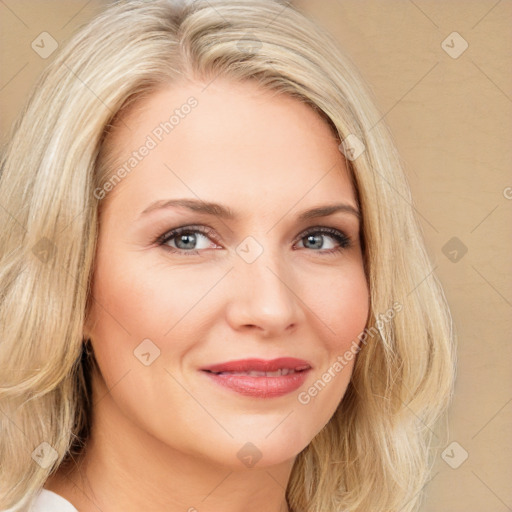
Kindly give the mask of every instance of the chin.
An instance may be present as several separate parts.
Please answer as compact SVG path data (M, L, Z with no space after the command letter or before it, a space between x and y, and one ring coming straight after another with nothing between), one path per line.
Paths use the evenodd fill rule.
M227 462L239 469L243 467L258 469L267 468L288 463L292 464L298 454L308 445L311 440L308 436L307 440L301 436L291 436L288 428L287 431L280 435L275 432L270 434L267 438L261 435L253 437L248 435L243 441L239 437L233 442ZM234 454L235 458L230 454Z

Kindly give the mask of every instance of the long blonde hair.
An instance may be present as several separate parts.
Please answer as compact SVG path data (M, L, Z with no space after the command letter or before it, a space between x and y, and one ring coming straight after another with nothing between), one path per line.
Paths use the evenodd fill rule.
M104 153L105 139L113 123L134 102L161 87L186 79L208 82L218 76L256 81L265 88L290 95L319 112L341 141L356 140L365 146L362 154L346 160L358 195L362 216L365 266L370 289L369 340L362 340L347 393L327 425L296 458L285 496L293 512L380 512L417 510L431 467L432 428L451 401L455 371L455 344L449 312L441 287L431 269L400 160L387 129L362 79L328 34L294 8L273 0L200 0L189 3L167 0L118 2L81 28L60 50L38 81L16 124L2 160L0 183L0 371L0 508L13 507L19 511L28 507L50 474L84 449L89 433L91 355L83 341L83 326L91 299L90 290L96 245L100 200L95 193L113 170ZM401 311L384 322L378 317L394 303L401 304ZM56 456L47 464L35 463L41 449Z

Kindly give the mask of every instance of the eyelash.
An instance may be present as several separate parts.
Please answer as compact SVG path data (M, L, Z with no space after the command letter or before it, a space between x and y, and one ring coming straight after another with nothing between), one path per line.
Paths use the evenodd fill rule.
M172 253L189 256L198 254L205 249L187 251L174 248L167 245L167 242L183 234L199 233L209 238L218 243L217 237L212 229L205 226L185 226L177 228L160 235L153 243ZM339 243L339 246L333 249L319 250L313 251L327 256L336 254L351 246L351 239L340 230L323 226L319 226L310 228L301 234L297 241L300 241L310 235L319 233L329 235Z

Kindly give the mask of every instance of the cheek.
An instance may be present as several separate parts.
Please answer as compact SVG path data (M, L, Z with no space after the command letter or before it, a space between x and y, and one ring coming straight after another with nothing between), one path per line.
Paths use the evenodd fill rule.
M131 369L137 368L141 363L134 358L134 350L146 339L157 339L171 322L169 311L173 308L168 302L169 292L166 297L161 296L163 285L133 259L117 254L113 245L98 254L97 258L92 290L93 297L88 330L91 337L97 359L103 374L107 381L114 382Z
M136 337L142 334L148 337L157 333L160 336L171 328L173 324L185 311L185 307L201 290L194 290L197 279L179 279L180 273L178 268L175 272L155 263L143 252L135 256L127 252L121 253L114 248L118 244L113 243L98 255L92 291L94 299L92 316L96 319L95 333L103 324L111 330L114 326L126 336Z
M324 286L315 288L310 285L304 291L311 299L311 308L317 316L315 323L318 328L318 335L325 353L322 363L308 383L296 396L298 416L308 422L311 431L318 433L331 419L343 398L351 378L359 342L358 337L366 326L369 309L369 292L362 265L356 264L345 266L342 272L331 273L330 278L322 280Z
M204 272L177 267L172 269L166 261L151 262L143 253L140 257L130 257L116 253L112 243L109 249L98 255L92 291L94 297L87 332L91 335L99 363L104 362L105 376L110 373L113 378L140 364L134 357L134 351L146 339L152 340L162 352L171 350L175 354L187 350L187 343L180 343L180 338L184 341L189 340L188 331L193 325L197 329L198 321L196 311L202 308L195 308L214 286L220 277L210 270Z
M323 286L308 286L304 293L311 300L312 308L325 328L325 341L331 353L335 351L339 353L347 348L351 343L365 329L369 311L369 291L362 264L347 265L341 272L332 273L323 280Z
M330 279L324 282L324 287L310 288L307 292L314 303L313 309L319 319L316 323L320 328L319 336L322 340L327 358L321 371L330 371L332 375L336 374L336 384L332 387L335 397L340 398L349 382L355 360L360 335L365 329L369 311L369 290L362 265L355 264L346 266L342 272L331 274ZM343 371L337 366L333 369L333 365L343 357Z

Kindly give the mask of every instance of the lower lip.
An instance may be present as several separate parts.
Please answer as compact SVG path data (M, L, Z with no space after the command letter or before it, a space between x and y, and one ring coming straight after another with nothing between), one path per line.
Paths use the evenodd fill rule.
M292 392L296 390L303 385L310 369L284 376L272 377L226 374L217 374L204 371L206 375L218 384L231 389L242 395L260 398L270 398L282 396Z

